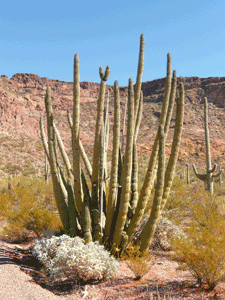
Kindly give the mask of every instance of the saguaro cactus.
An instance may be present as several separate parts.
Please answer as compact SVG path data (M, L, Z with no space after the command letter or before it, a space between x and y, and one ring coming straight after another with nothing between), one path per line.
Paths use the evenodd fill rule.
M53 115L49 87L46 94L46 105L48 136L48 143L45 137L42 118L40 122L42 139L45 151L50 164L55 197L62 222L66 232L73 236L78 235L84 238L86 242L93 240L101 240L109 250L117 249L124 250L132 239L142 218L148 202L156 175L157 179L153 204L149 219L141 234L138 242L141 252L145 252L150 245L157 221L164 207L172 184L178 153L183 123L184 97L183 84L180 85L180 92L177 102L176 120L171 154L166 168L165 163L165 145L176 94L176 72L174 71L171 85L171 55L167 54L167 75L161 115L159 125L144 182L139 195L138 180L138 172L137 137L142 115L143 97L141 90L142 77L144 62L144 36L141 34L137 78L134 91L133 86L133 80L129 78L128 107L128 116L124 157L120 147L120 103L118 83L114 82L114 112L113 143L111 168L108 192L103 194L104 166L104 138L103 134L104 122L104 104L106 84L110 71L108 65L105 72L100 66L100 75L101 81L97 109L97 114L92 167L79 138L80 85L79 78L79 63L78 54L75 54L74 63L74 96L73 119L68 112L68 118L72 133L73 167L71 166L58 131L53 121ZM66 175L62 171L58 162L56 140L66 168ZM89 188L80 162L83 158L88 175L92 181Z
M218 177L221 174L222 170L218 173L217 174L213 174L216 170L217 166L216 163L212 169L211 162L210 142L209 132L208 119L208 102L206 96L204 99L204 113L205 133L206 153L206 173L204 174L199 174L194 164L193 165L193 169L195 174L197 178L203 181L204 181L207 190L210 191L211 194L213 194L213 179L214 177Z

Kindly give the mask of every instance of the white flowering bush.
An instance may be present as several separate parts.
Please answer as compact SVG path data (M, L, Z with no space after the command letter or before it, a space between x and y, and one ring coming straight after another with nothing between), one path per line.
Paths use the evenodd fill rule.
M47 271L51 278L60 280L66 277L78 281L84 281L82 282L93 281L107 280L112 279L118 267L118 263L115 258L111 256L109 252L104 249L104 247L97 242L90 242L86 244L82 238L78 237L72 238L66 235L63 235L59 237L53 236L49 239L45 238L41 240L36 239L32 254L35 257L45 266Z

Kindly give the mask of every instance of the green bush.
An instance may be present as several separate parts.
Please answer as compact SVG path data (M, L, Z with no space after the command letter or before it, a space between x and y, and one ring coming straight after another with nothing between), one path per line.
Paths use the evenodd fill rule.
M171 240L174 247L175 254L172 258L179 263L181 269L186 270L190 270L192 274L197 280L200 285L204 285L206 284L209 290L213 290L216 285L225 279L225 224L224 213L221 209L221 206L216 199L212 199L206 192L201 192L201 198L198 191L193 193L192 210L190 224L186 232L186 236L182 235L179 237L175 237Z
M20 241L28 238L28 233L35 233L37 237L41 236L43 231L48 230L59 230L61 226L61 223L57 215L53 213L54 207L52 203L53 201L48 193L44 194L38 189L33 187L33 190L19 185L11 190L0 194L0 215L7 221L7 225L3 229L0 236L10 239L16 239ZM45 189L43 186L43 192Z

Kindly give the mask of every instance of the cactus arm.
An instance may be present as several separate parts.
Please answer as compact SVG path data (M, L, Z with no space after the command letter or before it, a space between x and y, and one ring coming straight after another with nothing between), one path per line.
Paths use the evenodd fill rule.
M141 90L142 81L142 77L144 65L144 35L142 34L141 33L140 42L139 57L137 75L135 88L134 97L134 116L135 116L134 120L138 119L137 118L138 111L139 107L139 103Z
M109 99L109 95L108 95L105 112L104 115L105 118L103 124L102 124L101 143L100 163L100 217L101 235L103 232L103 195L105 186L104 185L105 181L104 181L106 165L106 160L105 162L106 156L105 152L106 145L107 125L108 113Z
M82 158L86 169L89 177L91 180L92 176L92 167L87 155L84 148L82 143L80 139L79 142L79 146L80 154Z
M109 107L109 92L108 90L108 94L106 106L104 113L104 127L105 137L104 142L105 148L104 153L105 158L104 176L105 184L106 186L108 176L107 161L107 152L108 148L109 134L109 119L108 115Z
M191 166L193 166L193 170L197 178L205 182L206 180L207 174L200 174L198 173L196 168L194 164Z
M73 123L71 115L68 109L67 111L67 116L68 122L71 130L72 132L73 124Z
M165 125L164 131L165 135L165 139L166 139L168 132L170 124L172 114L174 106L176 94L177 84L176 72L174 69L173 73L172 86L170 96L168 108L166 120Z
M143 94L141 90L141 95L140 97L138 113L137 115L135 129L134 133L133 152L133 159L132 176L131 191L132 189L131 196L130 206L131 210L131 214L130 218L132 217L136 208L138 200L138 161L137 148L136 143L140 125L141 121L142 114L143 108Z
M44 118L40 117L40 127L41 137L42 141L46 156L47 156L47 157L49 161L49 154L48 145L44 129L43 123L43 119Z
M66 232L70 232L70 224L67 204L66 203L66 197L61 186L60 177L58 170L55 152L54 147L54 135L53 120L53 116L51 100L50 88L48 86L45 99L45 103L47 118L48 141L49 157L49 162L51 171L54 193L54 194L61 221Z
M119 157L120 135L120 101L118 83L116 80L114 83L114 117L113 138L113 145L111 173L109 187L109 194L107 208L105 235L108 239L110 235L111 226L115 209L116 202L118 190L118 169Z
M165 169L165 149L164 130L162 126L163 125L160 125L159 134L159 157L158 162L157 183L151 212L150 217L143 230L139 237L138 244L140 247L140 251L141 253L145 253L148 249L152 240L155 231L156 225L160 216L161 210L161 204L163 192L164 183Z
M84 175L82 171L81 175L82 177L82 182L84 193L83 213L83 224L82 228L84 239L86 243L92 241L91 228L91 216L89 203L91 198L89 193L89 189Z
M186 165L187 171L187 184L191 183L190 182L190 178L189 165L188 164Z
M135 120L136 120L134 132L134 139L136 142L137 138L138 135L141 122L143 110L143 93L141 90L139 105L137 116Z
M82 143L80 139L79 140L79 148L80 154L82 158L89 177L91 180L92 174L92 167L89 160ZM70 114L68 110L67 113L67 114L69 125L72 131L73 126L73 122Z
M58 143L59 148L63 159L64 164L66 168L68 177L72 176L73 171L68 157L64 147L63 142L59 133L58 129L57 129L55 124L53 122L53 125L56 136Z
M79 218L78 212L77 211L75 205L74 199L75 199L74 195L73 184L73 178L68 178L66 187L68 194L68 208L70 224L70 233L69 233L71 237L75 237L75 236L79 235L79 232L77 224L77 218Z
M128 117L127 136L126 147L125 152L123 170L122 175L122 190L121 201L119 211L115 228L115 231L113 239L113 243L117 246L119 246L122 236L123 229L126 222L129 202L130 201L131 183L132 161L133 146L134 124L134 103L133 82L131 78L129 79L128 102Z
M49 166L48 159L46 153L45 154L45 182L48 183L49 179Z
M124 110L123 122L122 135L121 150L121 155L123 156L124 141L125 133L126 116L127 108L127 98L125 99Z
M217 168L217 164L215 164L212 169L210 169L209 168L208 173L214 173L215 172Z
M221 170L216 174L212 174L212 176L213 178L218 177L223 173L223 169L219 169Z
M96 123L95 137L94 146L93 157L92 176L92 194L91 209L99 209L99 159L101 139L101 133L103 121L104 107L104 101L106 85L106 81L108 80L110 70L108 65L106 68L105 75L101 66L99 70L99 71L101 79L100 89L99 93L98 104L97 118Z
M176 121L172 146L171 152L166 171L165 176L165 181L163 195L162 199L161 210L163 210L167 200L171 188L176 166L181 138L183 124L184 112L184 90L183 83L181 83L180 86L179 94L180 94L177 100Z
M79 146L79 133L80 111L80 85L79 62L79 58L77 52L74 57L74 72L73 95L73 117L72 140L73 162L74 185L74 189L76 205L78 211L82 216L83 210L82 204L83 202L83 195L82 191L81 172L80 159Z
M157 161L159 146L158 140L159 136L159 128L153 145L153 146L145 178L140 194L135 213L131 221L127 231L129 239L129 242L132 238L134 233L135 233L142 218L147 204L149 200L155 177L156 172L155 171ZM169 101L171 86L171 57L168 52L167 59L167 73L165 91L163 101L162 109L160 119L160 125L164 127L167 113L168 109Z

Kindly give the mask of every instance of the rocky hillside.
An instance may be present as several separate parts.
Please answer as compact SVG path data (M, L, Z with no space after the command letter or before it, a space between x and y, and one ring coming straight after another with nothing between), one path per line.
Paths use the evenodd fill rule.
M18 74L13 75L11 79L2 74L0 80L0 175L17 174L31 175L36 174L42 175L44 171L44 158L42 144L40 139L39 120L40 116L45 114L44 101L46 87L50 85L56 124L60 131L69 155L71 151L70 147L71 135L67 121L67 109L72 113L73 83L43 78L33 74ZM213 77L207 78L185 77L178 79L178 83L183 81L185 89L185 112L184 127L179 158L179 165L191 164L195 162L197 166L204 166L205 160L204 126L203 117L203 99L207 96L209 103L209 119L212 159L219 164L225 166L225 136L224 132L225 126L225 77L217 78ZM142 123L138 140L140 163L144 166L150 154L160 115L161 106L164 90L165 78L142 83L142 88L144 96L144 105ZM94 135L96 111L96 104L100 85L97 83L81 82L81 124L80 137L89 156L91 158ZM110 96L110 108L109 113L111 127L113 119L113 86L106 86ZM120 87L121 107L121 112L123 116L124 103L128 92L127 87ZM167 157L169 154L174 122L173 118L167 144Z

